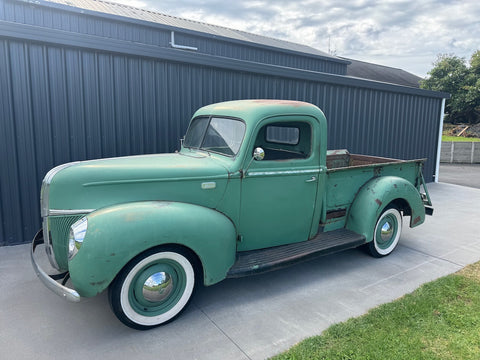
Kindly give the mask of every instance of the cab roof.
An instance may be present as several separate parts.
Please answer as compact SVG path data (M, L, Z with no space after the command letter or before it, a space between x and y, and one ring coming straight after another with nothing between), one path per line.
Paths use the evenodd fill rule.
M305 115L312 116L320 120L325 118L323 112L316 106L306 102L286 100L255 99L257 100L241 100L224 102L212 104L201 108L195 112L194 117L212 115L240 118L245 121L248 125L264 118L273 116L286 115Z

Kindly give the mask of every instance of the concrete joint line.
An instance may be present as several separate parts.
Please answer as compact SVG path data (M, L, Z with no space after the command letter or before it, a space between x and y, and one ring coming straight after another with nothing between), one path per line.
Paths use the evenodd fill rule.
M408 272L418 268L426 264L432 263L434 260L438 260L447 262L460 268L458 270L462 269L464 266L456 263L447 259L443 259L443 258L428 254L418 250L412 248L407 246L402 246L408 249L431 258L430 260L426 261L423 262L413 267L407 269L403 271L392 275L388 277L375 282L360 289L358 291L363 292L368 289L388 280L396 277L400 275Z
M398 275L404 274L411 271L416 269L426 264L433 262L433 260L438 260L435 258L432 259L421 263L415 266L398 273L396 273L383 279L377 281L360 289L359 291L362 292L381 283L391 279L400 276Z
M402 245L404 247L418 253L435 259L438 260L444 261L456 266L459 266L460 268L464 268L465 266L461 264L459 264L447 259L424 252L417 249L412 248L408 246ZM453 253L455 251L451 251L447 253L444 255L448 255Z
M248 360L252 360L238 344L222 329L211 319L205 311L196 304L191 304L193 305L215 326L220 332L234 344L237 349L238 349L245 355Z

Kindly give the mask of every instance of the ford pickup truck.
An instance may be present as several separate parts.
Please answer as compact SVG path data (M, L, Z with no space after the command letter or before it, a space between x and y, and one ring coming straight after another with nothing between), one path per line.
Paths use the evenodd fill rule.
M322 110L311 104L294 101L262 100L242 100L213 104L199 109L193 116L179 151L174 153L125 157L68 163L52 169L44 178L41 189L41 214L44 224L33 240L31 250L32 265L42 282L57 294L75 302L107 290L111 308L120 321L135 329L147 329L171 321L185 308L197 286L214 284L226 278L237 277L265 272L323 255L361 246L376 258L391 254L399 241L404 217L409 217L409 227L416 227L424 222L426 213L431 215L433 211L422 173L423 160L402 160L351 154L345 150L327 151L327 122ZM56 274L48 275L34 255L38 244L43 244Z

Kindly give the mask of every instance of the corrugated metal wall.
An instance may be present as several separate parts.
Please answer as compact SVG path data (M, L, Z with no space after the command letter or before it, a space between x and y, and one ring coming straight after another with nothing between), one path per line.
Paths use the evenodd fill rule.
M306 56L300 56L293 54L288 54L277 51L255 48L250 46L235 44L225 41L202 38L195 36L180 33L175 35L175 39L176 43L190 46L197 47L199 52L220 56L238 59L282 66L300 69L323 72L334 74L345 75L347 71L347 65L343 63L334 62Z
M212 58L170 49L172 54L129 43L114 43L109 39L84 37L41 30L0 21L0 161L2 168L0 175L0 245L29 242L40 225L39 194L41 181L46 172L55 165L71 161L115 156L173 151L179 147L179 138L183 136L192 113L202 105L225 100L251 98L272 98L310 101L323 109L329 121L329 149L348 148L351 152L407 159L429 157L425 170L427 181L432 181L438 138L438 128L442 98L435 93L337 76L300 71L221 60L212 63Z
M61 8L41 6L32 3L6 0L0 2L0 19L13 22L38 26L54 29L86 34L127 41L131 41L169 48L171 39L171 30L175 30L175 43L188 46L197 47L199 53L257 62L307 70L326 72L334 74L345 75L347 71L347 61L340 60L334 61L310 55L256 46L247 42L234 41L206 35L195 34L191 31L180 31L153 23L148 26L139 21L135 22L127 22L119 18L99 14L99 16L88 16L79 12L67 11ZM101 10L101 2L98 6Z

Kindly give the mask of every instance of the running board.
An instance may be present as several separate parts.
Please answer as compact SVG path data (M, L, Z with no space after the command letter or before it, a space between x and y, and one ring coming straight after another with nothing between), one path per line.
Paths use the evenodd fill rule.
M288 244L270 248L241 252L237 253L237 260L227 274L227 278L235 278L249 275L262 273L274 270L297 263L359 246L366 242L365 237L349 230L345 229L341 229L333 231L320 233L314 238L310 240L298 243Z

